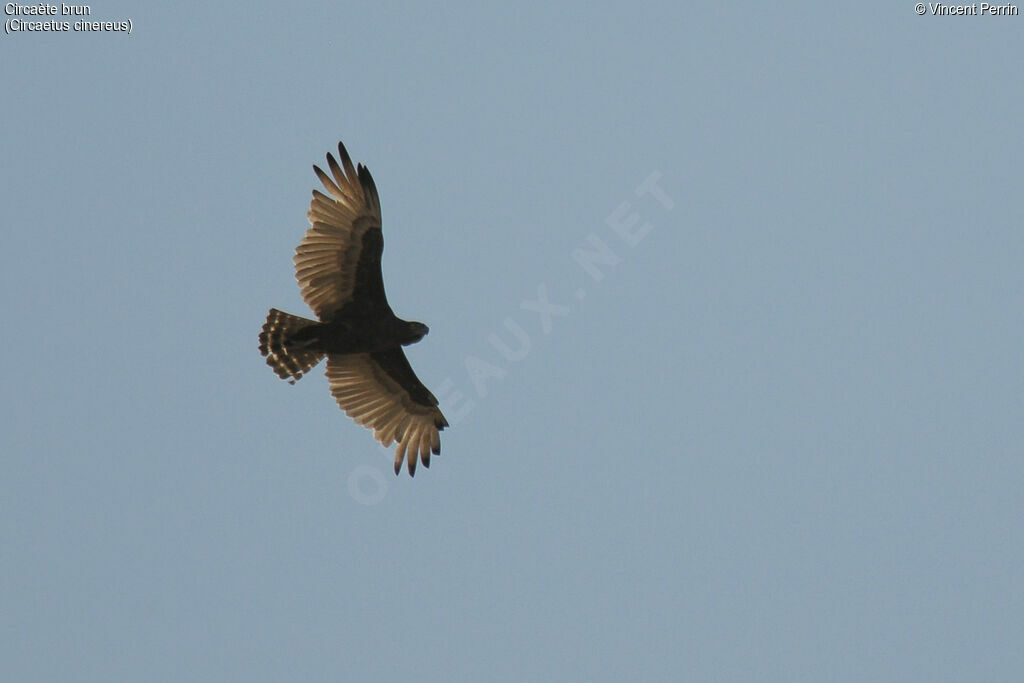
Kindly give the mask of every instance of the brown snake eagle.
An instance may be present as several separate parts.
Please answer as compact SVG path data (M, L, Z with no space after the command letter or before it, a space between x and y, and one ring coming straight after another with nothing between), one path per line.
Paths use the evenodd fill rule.
M317 166L312 167L328 194L314 189L308 216L311 225L296 250L294 262L302 297L317 316L317 322L271 308L259 338L259 351L277 375L293 384L325 357L329 389L339 405L356 422L368 428L385 447L397 442L394 465L397 475L404 459L410 475L414 475L418 461L429 468L431 454L440 454L440 433L448 424L433 394L418 380L401 347L420 341L429 331L425 324L396 318L386 299L381 268L383 245L379 196L370 172L362 163L355 168L344 146L338 142L338 161L328 152L326 157L330 175Z

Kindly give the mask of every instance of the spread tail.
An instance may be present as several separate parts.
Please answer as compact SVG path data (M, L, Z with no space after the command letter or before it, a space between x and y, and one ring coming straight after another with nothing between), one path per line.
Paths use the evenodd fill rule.
M288 348L287 340L298 331L307 326L317 324L313 321L271 308L259 338L259 349L268 364L278 376L293 384L325 357L324 352L305 350L297 347Z

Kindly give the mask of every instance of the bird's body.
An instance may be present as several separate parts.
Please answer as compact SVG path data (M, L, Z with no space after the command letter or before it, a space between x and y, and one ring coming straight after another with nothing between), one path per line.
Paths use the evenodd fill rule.
M308 321L307 325L297 329L288 337L287 346L307 350L344 354L385 351L398 345L408 345L419 341L425 334L421 323L411 323L400 319L393 315L349 315L341 314L325 322Z
M417 460L429 468L430 455L440 453L440 433L448 424L437 405L437 400L416 377L401 347L418 341L429 332L425 324L399 319L391 310L384 291L381 264L383 245L378 194L367 167L354 168L344 146L339 142L340 166L331 154L326 155L331 175L313 166L330 197L315 189L308 215L311 225L295 254L296 275L304 298L319 318L312 320L271 309L259 338L261 354L280 377L294 383L326 357L329 388L342 409L356 421L373 430L375 437L386 446L397 440L395 467L396 475L405 459L409 473L414 474Z

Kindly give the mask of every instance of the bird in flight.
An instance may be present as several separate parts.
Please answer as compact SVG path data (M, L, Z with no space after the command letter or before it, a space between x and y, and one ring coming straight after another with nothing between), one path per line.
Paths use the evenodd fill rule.
M307 319L271 308L259 338L259 351L277 375L293 384L326 357L326 373L330 389L340 408L359 424L374 431L374 437L386 447L396 442L394 466L397 475L404 461L411 476L419 463L429 468L431 454L440 454L440 433L448 424L433 394L420 382L401 348L419 341L429 332L425 323L404 321L394 315L385 295L381 266L383 242L379 196L370 172L362 163L355 168L344 146L339 141L337 161L329 152L326 157L329 174L314 164L313 169L327 193L314 189L308 216L311 225L296 250L294 262L302 296L319 320Z

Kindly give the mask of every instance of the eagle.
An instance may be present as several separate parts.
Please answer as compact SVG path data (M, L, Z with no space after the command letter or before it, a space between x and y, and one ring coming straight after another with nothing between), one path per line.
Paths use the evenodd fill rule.
M302 297L317 317L316 321L271 308L259 337L259 351L277 375L293 384L326 357L326 374L331 392L341 409L356 422L373 431L375 438L387 447L396 441L394 468L397 476L404 460L412 477L419 462L429 468L431 454L440 454L440 432L448 425L435 397L417 377L401 347L420 341L430 331L424 323L403 320L394 315L385 295L381 264L383 241L380 203L376 186L366 165L355 167L342 142L338 143L338 160L329 152L326 157L329 174L314 164L313 169L327 194L315 188L307 216L311 225L297 247L293 261Z

